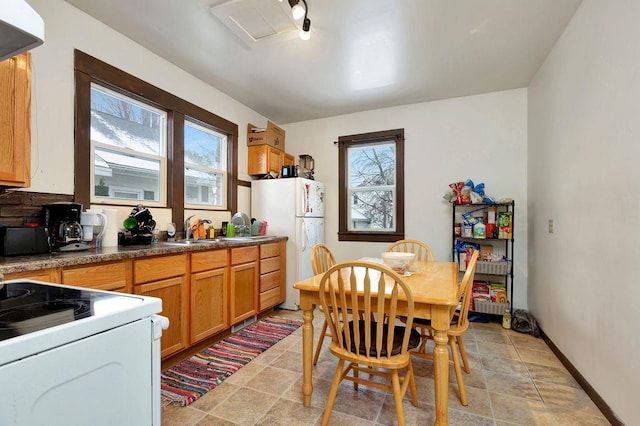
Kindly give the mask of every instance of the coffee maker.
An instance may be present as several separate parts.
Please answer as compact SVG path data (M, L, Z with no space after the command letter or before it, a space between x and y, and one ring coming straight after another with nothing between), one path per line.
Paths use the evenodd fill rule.
M48 228L50 235L51 246L52 250L65 251L72 251L89 249L88 245L82 242L83 238L83 234L82 227L80 223L81 219L82 204L70 202L59 202L43 205L44 226Z

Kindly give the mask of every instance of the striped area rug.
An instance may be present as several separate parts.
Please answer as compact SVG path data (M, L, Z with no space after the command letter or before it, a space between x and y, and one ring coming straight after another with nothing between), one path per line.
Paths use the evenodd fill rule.
M267 317L231 335L188 359L183 361L161 374L161 395L164 402L183 406L187 406L220 384L226 379L271 346L290 334L302 325L302 320L292 320L276 317Z

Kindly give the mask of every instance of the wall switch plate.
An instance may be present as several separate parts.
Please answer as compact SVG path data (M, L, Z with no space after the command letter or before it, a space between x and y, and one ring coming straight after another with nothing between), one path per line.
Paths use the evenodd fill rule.
M548 222L548 232L549 234L553 234L554 232L554 221L553 219L549 219Z

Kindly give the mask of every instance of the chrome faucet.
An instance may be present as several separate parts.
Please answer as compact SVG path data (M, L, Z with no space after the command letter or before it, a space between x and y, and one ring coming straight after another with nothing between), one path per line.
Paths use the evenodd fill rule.
M192 215L185 219L184 225L185 229L185 239L190 239L191 237L191 228L190 219L194 217L196 215Z

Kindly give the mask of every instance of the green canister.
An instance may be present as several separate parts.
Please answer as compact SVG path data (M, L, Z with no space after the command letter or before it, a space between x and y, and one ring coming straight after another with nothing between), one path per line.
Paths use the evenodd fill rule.
M226 236L229 237L235 237L236 233L235 232L235 226L233 222L229 222L227 226L226 232Z

